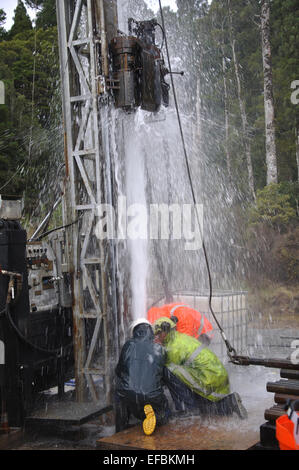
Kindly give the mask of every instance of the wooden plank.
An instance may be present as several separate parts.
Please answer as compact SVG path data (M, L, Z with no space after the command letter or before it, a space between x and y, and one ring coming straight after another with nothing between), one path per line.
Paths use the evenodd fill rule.
M97 448L104 450L212 450L247 450L259 441L259 430L249 430L246 426L246 420L240 422L240 426L228 427L226 419L224 418L215 417L212 427L203 423L201 417L192 417L171 420L170 424L158 427L151 436L146 436L143 432L141 424L117 433L112 436L103 438L97 441Z

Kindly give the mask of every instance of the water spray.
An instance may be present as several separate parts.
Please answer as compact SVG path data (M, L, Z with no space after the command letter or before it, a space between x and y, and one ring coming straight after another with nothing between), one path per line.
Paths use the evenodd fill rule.
M213 310L212 305L212 299L213 291L212 280L207 252L203 237L200 221L199 215L197 209L197 204L193 184L187 151L178 103L173 77L174 72L172 72L169 50L168 45L167 35L165 27L164 15L161 3L161 0L159 0L159 4L161 17L162 21L162 26L164 33L165 46L166 50L168 64L175 105L176 112L179 126L180 133L183 149L187 171L189 181L198 225L200 232L201 232L202 244L208 275L209 285L209 307L212 315L219 329L222 338L225 344L227 349L227 353L230 359L234 363L239 364L236 358L237 354L235 349L232 346L226 336L224 331L219 322Z

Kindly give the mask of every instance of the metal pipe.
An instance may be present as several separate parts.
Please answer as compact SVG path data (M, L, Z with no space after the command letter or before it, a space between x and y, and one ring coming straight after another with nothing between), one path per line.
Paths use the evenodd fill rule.
M103 0L97 0L96 3L96 9L97 25L99 25L100 29L101 51L102 72L105 77L108 77L109 73L108 54L107 35L105 21L105 13Z
M298 396L289 394L277 393L275 393L274 399L275 403L280 404L284 404L289 400L294 401L298 399Z
M284 369L299 370L299 364L295 364L290 361L286 359L270 359L256 358L245 356L233 356L233 362L238 365L246 366L253 365L260 365L266 367Z
M36 230L32 236L29 240L29 242L34 241L34 240L43 228L47 223L53 212L58 206L61 202L62 198L60 196L59 198L55 203L52 208L47 215L43 220Z
M295 370L286 370L282 369L280 372L280 374L281 378L285 378L298 380L299 382L299 371Z
M273 382L268 382L267 385L267 391L272 392L283 394L291 395L295 395L298 396L299 394L299 382L297 381L293 381L287 380L285 381L281 380L283 381Z
M0 274L5 275L7 275L11 277L15 277L21 279L23 278L22 274L18 273L5 270L4 270L0 268Z

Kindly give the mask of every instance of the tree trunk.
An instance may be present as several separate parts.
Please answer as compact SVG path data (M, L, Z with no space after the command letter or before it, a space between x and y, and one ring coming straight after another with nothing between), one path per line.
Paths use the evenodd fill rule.
M243 135L243 139L247 164L249 189L251 193L254 200L256 199L255 191L254 186L254 178L252 161L251 156L251 147L249 138L248 133L248 124L246 112L245 108L245 104L242 98L241 81L240 79L239 68L236 56L235 45L235 39L233 39L233 26L232 13L230 5L230 1L228 1L228 9L230 25L230 39L233 57L234 67L237 86L238 99L239 105L242 124Z
M248 181L250 192L255 200L254 177L253 172L253 168L251 156L251 147L248 134L248 124L244 101L242 98L241 85L238 62L237 63L235 48L235 40L232 40L231 46L232 48L234 65L235 73L237 84L238 98L241 117L243 134L243 138L244 144L247 163L248 177Z
M297 171L297 178L299 184L299 128L297 125L295 129L296 147L296 153Z
M267 183L268 184L278 182L277 162L275 136L275 120L274 111L273 88L271 56L270 33L270 4L269 0L263 0L262 4L261 17L262 49L263 62L264 80L264 96L265 118L266 146Z
M221 43L222 59L223 80L224 88L224 102L225 124L225 147L226 161L229 180L231 183L232 179L231 166L231 161L229 149L229 122L228 101L227 85L226 72L226 67L225 60L224 47Z
M196 145L198 150L198 154L201 159L202 157L202 118L201 116L202 112L201 107L202 109L201 94L201 66L197 78L197 84L196 97L197 95L196 106Z

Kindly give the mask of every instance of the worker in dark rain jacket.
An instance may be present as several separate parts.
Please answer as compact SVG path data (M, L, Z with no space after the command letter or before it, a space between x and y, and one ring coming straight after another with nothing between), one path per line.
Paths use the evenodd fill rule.
M163 390L163 373L166 360L166 355L165 350L161 345L154 342L154 335L152 327L149 321L145 319L139 319L131 325L132 338L125 343L122 349L116 369L116 398L115 402L116 422L116 433L128 427L129 419L131 414L136 418L143 421L143 429L146 435L150 435L154 430L156 425L166 424L170 416L170 411L167 399Z

